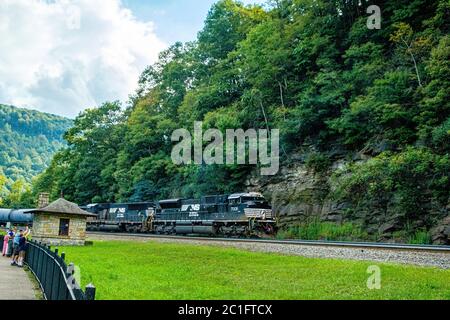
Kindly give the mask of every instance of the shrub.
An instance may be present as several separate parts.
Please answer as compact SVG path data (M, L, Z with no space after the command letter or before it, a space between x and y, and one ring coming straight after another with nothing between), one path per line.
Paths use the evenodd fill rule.
M419 230L409 237L408 243L411 244L432 244L432 238L428 231Z
M313 153L308 154L306 158L305 164L308 169L311 169L318 173L322 173L327 172L331 165L331 161L329 157L321 153L317 152L313 152Z
M385 153L362 164L354 164L333 176L332 182L333 198L350 202L355 211L364 212L380 212L396 214L405 228L411 221L424 220L429 228L432 224L430 212L433 204L442 207L446 206L449 197L450 183L450 155L439 155L426 148L410 148L398 154Z
M432 134L432 138L433 146L438 150L441 152L449 152L450 150L450 118L440 126L434 129L434 130Z
M345 241L368 240L369 238L368 234L363 231L361 227L352 223L340 223L322 222L316 219L310 222L290 227L285 230L280 230L276 236L280 239L290 239L313 240Z

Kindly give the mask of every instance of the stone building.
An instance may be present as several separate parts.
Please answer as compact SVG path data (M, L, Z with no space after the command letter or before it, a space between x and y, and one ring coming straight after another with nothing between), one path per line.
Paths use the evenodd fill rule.
M86 238L86 222L88 217L92 217L95 216L79 208L77 204L68 201L62 198L61 198L56 201L44 207L30 211L28 212L34 214L32 235L33 239L53 246L68 245L84 245Z

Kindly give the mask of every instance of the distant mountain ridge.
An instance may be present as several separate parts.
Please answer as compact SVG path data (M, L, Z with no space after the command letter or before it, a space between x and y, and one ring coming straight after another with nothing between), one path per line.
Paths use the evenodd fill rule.
M65 145L63 137L66 130L72 126L73 121L63 117L46 113L0 104L0 173L6 176L10 182L18 180L22 178L28 182L43 170L49 165L54 154Z

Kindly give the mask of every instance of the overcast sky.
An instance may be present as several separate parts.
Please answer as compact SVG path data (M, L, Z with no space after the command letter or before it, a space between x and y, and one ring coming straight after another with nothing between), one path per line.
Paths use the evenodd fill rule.
M187 41L194 40L203 23L209 9L216 0L0 0L0 103L30 108L74 118L83 109L96 106L107 100L118 100L126 101L129 94L135 90L139 76L146 66L156 61L159 52L175 41ZM245 0L244 3L265 3L265 0Z

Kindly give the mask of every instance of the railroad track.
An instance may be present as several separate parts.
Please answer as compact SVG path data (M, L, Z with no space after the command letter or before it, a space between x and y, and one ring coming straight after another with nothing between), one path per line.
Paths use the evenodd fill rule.
M357 249L368 249L389 250L431 252L450 254L450 246L424 245L393 244L385 243L355 242L325 241L297 240L256 239L230 238L199 237L197 236L182 236L160 235L147 234L127 233L95 232L88 232L87 235L93 235L123 237L150 238L159 239L191 240L199 241L212 242L249 243L291 245L306 246L329 247Z

